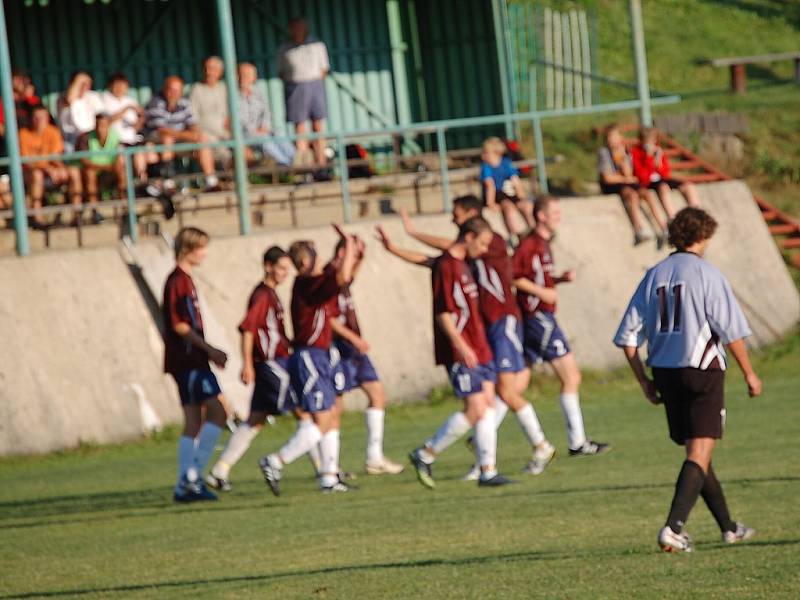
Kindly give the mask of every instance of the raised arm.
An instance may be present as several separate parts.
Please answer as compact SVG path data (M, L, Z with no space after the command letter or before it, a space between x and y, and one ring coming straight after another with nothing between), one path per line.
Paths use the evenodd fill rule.
M417 231L412 222L406 209L402 208L400 212L405 232L410 236L426 245L443 251L449 248L453 243L452 239L447 238L424 233Z
M433 258L422 253L397 247L391 240L385 230L379 224L376 228L378 238L386 250L405 261L419 266L425 266L430 267L433 261Z
M353 280L353 268L355 264L356 256L356 245L354 237L344 232L339 225L333 224L334 228L340 236L345 241L344 254L340 263L337 268L337 284L341 287L345 286Z

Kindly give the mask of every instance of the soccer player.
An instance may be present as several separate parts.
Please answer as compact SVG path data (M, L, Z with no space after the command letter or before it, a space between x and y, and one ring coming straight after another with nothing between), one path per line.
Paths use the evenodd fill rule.
M229 475L231 469L245 453L269 416L291 412L294 408L288 366L290 345L285 332L283 307L275 289L285 281L291 268L291 262L285 251L277 246L271 246L263 256L264 277L250 295L246 315L240 324L242 361L241 381L247 385L255 383L247 422L239 425L230 437L224 450L206 478L206 482L210 487L223 491L231 491Z
M187 227L178 232L175 242L176 267L168 277L165 286L162 306L164 327L165 353L165 372L173 376L177 384L184 417L184 428L178 443L178 475L173 498L177 502L190 502L200 500L217 500L216 495L207 489L201 477L226 420L223 397L217 381L209 366L209 360L223 368L228 360L226 354L205 341L197 293L191 276L194 268L202 263L207 253L209 236L199 228Z
M524 398L523 393L527 382L520 309L512 285L512 267L505 239L494 231L492 240L486 253L480 257L468 260L478 284L480 305L494 359L497 378L496 427L500 426L509 408L513 411L525 435L533 448L533 456L522 471L535 475L541 473L555 456L555 448L547 441L532 405ZM458 226L472 218L481 216L483 206L481 201L472 194L454 198L452 213L453 223ZM444 251L452 244L452 240L417 231L404 210L402 216L406 233L421 242ZM465 481L479 478L479 470L476 464L466 476Z
M647 272L633 295L613 341L622 349L647 399L652 403L665 405L670 437L675 443L685 446L686 458L679 473L667 521L658 534L658 544L665 552L689 552L693 549L691 537L682 530L697 499L701 495L721 529L723 543L733 543L753 537L755 530L731 519L723 492L712 466L712 455L716 440L722 437L726 413L724 405L724 379L727 361L723 345L727 347L741 368L751 397L760 395L762 384L751 365L744 341L752 332L728 282L721 272L702 258L717 227L716 221L701 208L686 208L679 211L669 227L669 242L677 250ZM653 380L648 377L637 350L646 339L648 347L647 363L652 369Z
M394 254L411 262L432 267L432 273L435 356L437 364L446 366L455 394L464 401L464 410L453 413L424 445L409 454L420 483L432 490L435 486L431 466L438 455L473 427L476 455L481 472L478 482L479 486L495 486L507 484L509 480L496 471L495 385L496 377L491 349L489 345L480 311L478 287L466 262L467 258L476 258L486 253L492 240L492 230L484 219L476 217L462 223L457 240L435 260L420 254L395 248L384 231L378 230L385 247Z
M362 336L357 317L354 303L350 290L351 285L346 285L330 304L329 318L334 335L333 343L340 356L340 364L344 379L343 393L360 387L367 396L369 405L365 413L367 438L365 470L370 475L391 474L400 474L403 470L403 466L386 458L383 451L383 440L386 398L385 389L368 355L369 344ZM364 256L364 242L357 238L356 261L353 268L353 277L357 273ZM344 243L341 239L335 249L335 260L342 261L344 252Z
M294 351L289 360L289 375L300 407L298 429L288 442L277 452L263 457L259 463L266 481L273 493L279 495L283 468L319 444L320 455L319 484L322 492L347 492L350 488L339 478L339 456L340 442L336 401L343 387L342 375L336 371L338 355L331 351L333 335L326 307L352 279L352 270L355 258L355 239L334 226L344 242L344 251L340 259L323 266L312 241L303 240L294 242L289 248L289 255L298 272L292 291L291 312L294 331Z
M574 281L575 275L573 271L567 271L558 276L554 276L554 267L550 243L561 221L561 211L558 199L550 195L543 195L536 199L534 207L536 226L520 243L513 256L513 274L518 300L524 319L524 345L526 357L530 363L549 362L561 382L560 403L567 429L570 456L585 456L603 453L611 447L607 444L593 441L586 436L579 399L580 372L566 339L555 318L555 313L558 294L555 285ZM526 369L524 384L526 388L530 377L530 369Z

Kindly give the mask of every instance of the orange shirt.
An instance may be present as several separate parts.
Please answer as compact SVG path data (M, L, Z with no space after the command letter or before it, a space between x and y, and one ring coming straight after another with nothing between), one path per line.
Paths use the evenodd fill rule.
M59 130L55 125L48 125L41 134L31 129L25 128L21 129L19 133L20 152L22 156L31 156L55 154L60 154L64 152L63 139ZM49 161L39 161L41 162L26 163L29 168L37 168L41 169L48 166Z

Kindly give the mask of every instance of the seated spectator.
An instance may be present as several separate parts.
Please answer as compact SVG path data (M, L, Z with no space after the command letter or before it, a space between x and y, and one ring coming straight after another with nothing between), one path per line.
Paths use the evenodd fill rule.
M27 190L31 200L31 206L35 211L42 208L45 191L58 188L68 183L73 205L79 208L82 200L81 194L82 190L80 172L76 165L67 167L62 160L43 160L23 164L23 173ZM50 124L50 115L46 107L39 105L32 109L30 126L20 130L19 139L21 156L40 156L63 153L64 148L62 136L58 128ZM44 227L47 223L41 214L35 213L32 220L33 227Z
M676 212L670 198L670 189L677 189L681 192L690 207L700 207L695 187L691 183L672 177L668 158L658 143L658 131L653 128L642 128L639 137L639 144L632 149L632 160L633 172L639 183L640 191L655 190L669 221L675 216Z
M29 75L25 72L18 69L12 70L12 86L14 101L16 109L18 128L28 127L30 123L31 111L33 107L41 104L40 100L35 93L35 88ZM4 123L1 115L0 117L0 123ZM3 128L3 133L0 135L4 135L4 125Z
M223 61L218 56L209 56L203 63L204 81L193 84L189 96L193 113L200 131L204 134L207 140L213 142L230 139L227 86L221 81L224 71ZM229 160L230 152L228 148L213 148L213 154L219 160Z
M499 137L491 137L484 141L482 148L480 172L479 178L483 189L484 204L489 208L495 210L499 208L502 212L506 227L510 235L519 235L524 231L524 227L520 227L514 220L514 213L518 212L523 218L528 227L534 227L533 205L527 197L518 171L509 158L505 156L506 148L504 143Z
M153 143L169 146L178 143L202 143L208 140L198 127L189 100L183 96L184 81L179 76L168 76L164 83L162 92L152 98L145 107L146 121L146 139ZM211 149L203 148L194 153L205 176L205 191L216 191L220 190L219 181L214 171L214 159ZM176 155L171 151L166 151L161 154L161 175L166 178L165 187L174 189L174 183L170 182L175 172L174 160Z
M131 147L143 145L143 137L140 132L144 128L145 118L144 110L135 99L128 95L129 91L129 81L123 73L113 73L109 79L106 91L101 94L103 112L110 116L112 129L116 132L123 147ZM137 178L143 181L147 181L147 166L158 162L158 154L151 152L142 152L132 155L133 165Z
M99 197L98 180L101 176L106 175L113 179L121 196L125 193L126 180L124 159L122 155L94 154L80 160L83 167L83 179L86 196L91 209L93 223L99 223L104 219L96 210ZM112 126L111 116L105 113L97 113L95 130L81 135L76 142L76 151L84 151L95 152L100 150L113 151L118 150L121 146L121 141L118 133Z
M666 228L666 223L657 208L655 198L649 193L640 194L638 179L634 176L631 157L625 145L617 124L612 124L605 128L605 144L598 152L598 174L600 187L603 194L616 194L620 196L634 229L634 244L638 245L652 237L645 228L643 216L640 207L640 202L643 198L649 205L658 227L658 237L662 235ZM663 244L663 239L659 237L659 245Z
M271 115L265 99L261 91L254 86L257 79L257 68L251 63L241 63L238 68L240 107L240 120L243 133L246 138L250 138L267 136L272 134ZM272 158L281 166L291 166L294 157L295 149L293 144L287 140L270 139L263 142L254 148L260 149L263 154ZM246 150L248 162L253 160L253 151L249 146Z
M11 193L10 180L8 173L4 172L0 172L0 210L4 211L13 208L13 201Z
M57 114L64 142L64 149L66 153L73 152L78 138L81 134L91 131L95 125L95 115L103 110L100 94L92 90L93 81L90 75L84 71L77 71L72 77L66 91L59 99L57 107Z

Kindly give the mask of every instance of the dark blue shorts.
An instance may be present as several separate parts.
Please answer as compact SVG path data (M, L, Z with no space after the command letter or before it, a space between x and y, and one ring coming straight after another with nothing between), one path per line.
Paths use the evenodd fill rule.
M311 120L318 120L327 118L327 108L324 81L320 79L306 82L285 82L285 92L286 120L292 123L301 123Z
M491 324L488 328L487 335L494 357L495 369L497 373L505 372L516 373L524 370L526 366L524 357L523 338L523 329L522 322L514 316L508 315Z
M338 395L342 393L344 386L344 377L337 351L328 351L318 348L302 347L295 350L289 360L288 368L291 384L296 396L299 407L308 413L325 412L334 407Z
M524 320L524 346L526 359L531 363L548 362L568 354L570 350L566 337L560 328L553 314L539 311L533 316Z
M172 374L177 384L181 403L181 406L201 404L211 398L215 398L221 394L221 389L213 372L209 369L193 369L188 371L184 371L178 374Z
M479 365L473 369L469 369L462 363L455 363L449 366L448 371L453 389L457 397L464 398L482 391L484 382L496 382L496 375L493 364L487 364Z
M279 415L293 411L295 407L295 393L291 386L290 376L288 370L289 358L281 358L270 361L255 364L255 385L251 401L250 412L265 412L270 415Z
M341 370L344 376L344 386L343 391L347 392L359 387L365 383L379 381L379 377L368 355L359 352L353 345L346 341L341 339L334 340L334 346L339 352L341 360Z

